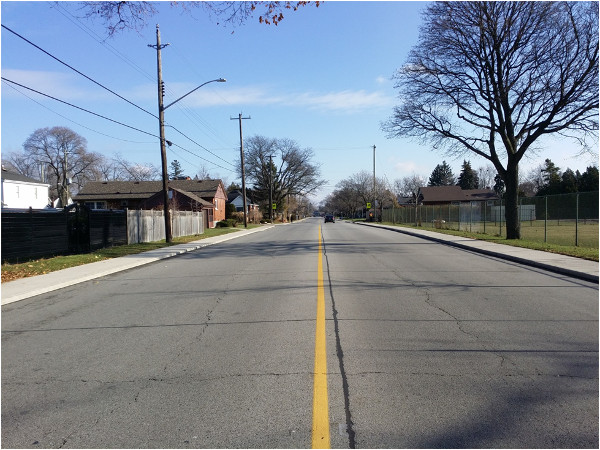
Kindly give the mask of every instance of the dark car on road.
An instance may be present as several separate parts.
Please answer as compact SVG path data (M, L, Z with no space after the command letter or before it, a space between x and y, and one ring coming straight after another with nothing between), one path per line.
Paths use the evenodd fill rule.
M330 222L334 223L335 222L335 218L334 218L333 214L326 214L324 220L325 223Z

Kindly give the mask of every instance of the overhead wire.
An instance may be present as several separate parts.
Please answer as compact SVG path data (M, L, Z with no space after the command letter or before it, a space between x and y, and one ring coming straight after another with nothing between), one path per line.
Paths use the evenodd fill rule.
M104 119L137 131L160 139L160 137L153 134L132 126L107 117L78 106L45 93L41 92L30 87L26 86L4 77L0 78L5 81L13 84L41 95L52 99L59 102L80 110Z
M104 133L77 122L63 115L43 104L39 102L30 96L3 80L8 87L9 87L22 95L26 97L40 106L65 119L79 126L88 130L96 133L113 139L131 143L140 144L146 144L155 143L153 142L144 141L146 142L135 141L121 138Z
M156 76L147 72L139 66L130 58L108 43L86 25L69 11L59 2L55 2L54 7L67 19L97 42L115 55L152 82L155 82Z
M21 35L9 28L3 24L0 26L23 40L44 53L50 57L74 71L85 78L99 86L135 107L157 119L159 117L138 105L134 103L117 93L76 69L40 47Z
M61 14L97 42L103 46L143 75L150 80L154 82L154 77L149 74L132 61L131 59L103 40L92 30L84 24L78 18L74 16L63 6L57 3L56 8ZM195 118L190 116L195 116L199 124L203 126L215 136L219 140L227 145L229 143L222 139L214 129L194 111L184 105L176 105L193 123ZM230 163L196 142L171 125L166 124L209 153L227 163L234 166ZM175 52L197 75L198 73L184 55L174 46ZM229 103L223 96L218 93L216 94L226 102ZM171 93L173 92L167 85L166 90Z
M155 118L158 119L156 115L139 106L73 67L18 33L1 23L2 27L42 52L85 78L135 107L141 110ZM3 81L8 82L59 102L112 122L149 135L161 139L153 134L102 115L70 103L39 91L6 78L2 77ZM200 144L173 126L167 125L180 134L207 152L233 167L235 166ZM231 170L212 162L180 146L179 147L197 157L225 170ZM40 104L33 99L28 97L33 101ZM90 128L77 124L88 129ZM92 130L100 134L102 133ZM14 86L10 86L14 89ZM109 137L113 136L105 135ZM208 129L209 127L205 124Z
M104 119L117 124L154 137L160 140L159 136L124 123L115 120L105 116L86 109L44 93L4 77L0 77L3 81L14 84L20 87L31 91L59 102L80 110ZM177 144L167 140L169 146L173 145L217 167L233 172L233 170L224 167L198 155L191 151Z

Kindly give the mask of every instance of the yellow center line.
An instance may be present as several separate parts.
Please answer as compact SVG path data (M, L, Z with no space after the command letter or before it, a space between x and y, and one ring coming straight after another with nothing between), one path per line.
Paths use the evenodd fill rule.
M322 249L321 226L319 226L318 253L317 296L317 309L315 343L314 379L313 396L312 446L313 449L326 449L330 448L330 435L328 405L327 376L325 318L325 300L323 282L323 262Z

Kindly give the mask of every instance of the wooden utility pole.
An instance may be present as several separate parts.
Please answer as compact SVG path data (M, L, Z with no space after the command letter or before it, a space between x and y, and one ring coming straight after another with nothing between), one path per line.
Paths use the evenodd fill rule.
M157 23L156 28L157 44L153 45L149 44L148 46L157 49L157 67L158 89L159 126L161 154L162 172L162 183L165 226L165 235L167 244L172 242L172 232L168 191L168 172L164 130L164 105L163 101L164 93L164 84L162 78L161 49L170 44L161 45L159 25Z
M243 202L243 206L244 214L243 212L244 223L244 227L247 228L247 202L246 197L245 174L244 157L243 148L242 125L242 119L251 119L251 116L246 117L242 117L241 112L237 118L230 118L230 120L239 120L240 144L241 169L242 175L242 188Z
M273 210L272 206L273 198L273 185L272 172L273 174L272 167L272 159L273 155L269 155L269 181L270 179L269 186L269 212L270 222L273 223Z

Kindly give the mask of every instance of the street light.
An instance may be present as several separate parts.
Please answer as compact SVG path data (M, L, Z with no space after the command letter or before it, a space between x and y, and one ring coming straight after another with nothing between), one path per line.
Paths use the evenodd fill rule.
M155 46L150 44L148 46L157 49L157 67L158 89L159 128L160 132L161 159L162 167L162 184L166 242L171 244L172 240L172 235L168 193L168 179L167 164L164 129L164 111L169 107L194 92L201 87L209 83L216 82L223 82L227 81L223 78L207 81L176 100L165 107L163 103L164 91L164 84L162 78L161 49L170 44L161 44L159 27L157 24L156 29L157 42ZM173 145L169 141L168 145Z
M192 93L204 85L214 82L226 82L226 79L222 78L208 81L202 84L197 87L166 106L163 106L162 76L160 66L160 55L159 58L159 118L160 138L161 150L162 172L163 195L165 226L165 235L167 244L172 242L172 233L170 211L169 207L168 186L168 170L167 163L165 142L168 142L170 147L171 143L165 140L164 129L164 111L171 106Z
M207 84L214 82L226 82L226 79L222 78L218 78L220 79L211 80L204 83L200 85L186 94L182 96L168 105L163 107L163 110L165 110L171 106L184 98L194 92L201 87Z

